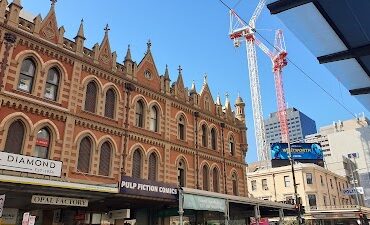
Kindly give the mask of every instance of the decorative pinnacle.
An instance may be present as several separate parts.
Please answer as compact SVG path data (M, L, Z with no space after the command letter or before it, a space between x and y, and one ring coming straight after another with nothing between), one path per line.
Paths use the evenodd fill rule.
M131 54L130 47L130 43L128 46L127 52L125 58L125 60L131 60Z
M207 77L208 77L207 73L205 73L204 78L204 82L203 83L204 85L207 84L207 80L208 82Z
M149 51L151 47L152 44L150 38L147 43L147 50Z
M182 66L180 64L178 68L179 74L182 74L182 70L184 70L180 67Z
M221 105L221 101L219 93L217 95L216 103L217 105Z
M108 34L108 32L110 29L108 24L107 23L104 29L105 30L105 34Z
M57 0L50 0L51 2L51 6L53 9L55 5L57 1Z

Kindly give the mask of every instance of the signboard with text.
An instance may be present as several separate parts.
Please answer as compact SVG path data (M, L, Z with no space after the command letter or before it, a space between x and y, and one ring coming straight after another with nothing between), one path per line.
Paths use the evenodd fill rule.
M360 194L364 194L364 190L363 187L358 187L356 188L349 188L345 189L342 191L344 195L350 196L353 195Z
M63 197L49 196L37 195L33 195L31 201L31 203L36 204L54 205L65 206L70 206L87 207L88 205L88 200L86 199L82 199Z
M184 209L201 210L224 212L225 212L226 208L226 203L225 199L216 198L212 197L201 196L189 194L184 194L184 200L183 207Z
M134 178L126 176L122 176L121 179L120 188L120 192L122 193L143 196L154 197L170 199L176 200L177 198L178 191L176 187L175 186L159 182L141 179Z
M62 169L62 162L60 161L51 160L40 158L22 155L9 153L5 152L0 152L0 169L7 170L22 172L26 172L31 173L51 176L60 177Z

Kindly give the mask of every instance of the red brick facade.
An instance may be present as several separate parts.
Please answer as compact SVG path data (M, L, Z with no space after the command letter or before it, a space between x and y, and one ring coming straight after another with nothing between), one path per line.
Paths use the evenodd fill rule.
M112 184L118 182L121 173L128 175L132 174L134 150L139 150L141 159L140 178L148 179L151 152L156 154L156 181L178 184L178 166L181 159L185 164L185 187L200 188L206 187L211 191L225 192L225 177L227 193L233 194L233 179L236 179L236 191L238 195L247 196L245 176L245 156L247 149L246 128L243 102L237 102L235 115L231 110L230 103L226 103L223 110L220 102L214 102L206 81L198 94L185 88L180 68L177 81L170 83L167 67L163 76L158 73L148 42L148 51L138 65L132 60L129 49L123 64L116 63L116 53L111 51L107 29L101 45L95 45L91 50L84 47L83 24L73 42L64 37L64 27L58 28L54 6L44 20L38 17L31 21L19 17L21 7L15 2L11 3L8 10L4 0L0 2L0 19L0 23L1 41L0 62L6 62L6 66L1 67L0 76L2 85L0 92L1 103L0 110L0 148L3 152L9 135L8 129L13 122L19 120L25 126L21 154L35 156L36 139L41 128L46 128L50 133L50 141L47 158L63 162L63 179L79 182ZM88 136L91 144L88 172L77 171L81 140ZM48 73L53 67L60 73L55 100L46 98L46 83L49 82ZM102 144L108 142L112 151L110 155L109 176L99 175ZM85 111L87 87L90 81L94 81L97 89L95 112ZM27 58L35 63L35 70L30 84L21 80L22 66ZM105 116L107 90L113 91L115 98L113 119ZM141 117L143 123L141 128L136 125L138 101L144 106ZM180 139L179 123L180 117L184 119L184 140ZM14 34L16 38L14 45L5 39L6 33ZM234 153L230 154L229 143L232 138ZM214 190L213 179L217 177L218 190ZM152 117L152 106L157 111L157 117ZM203 185L203 180L207 180L208 185ZM30 91L24 91L30 85ZM209 173L204 178L204 171ZM217 176L212 174L217 170ZM203 135L204 127L207 132Z

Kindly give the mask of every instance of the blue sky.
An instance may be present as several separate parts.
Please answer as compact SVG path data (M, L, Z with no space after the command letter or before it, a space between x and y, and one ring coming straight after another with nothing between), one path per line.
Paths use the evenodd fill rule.
M239 92L246 104L249 149L247 155L247 161L252 162L257 159L256 153L247 64L245 46L235 49L231 41L228 37L229 23L229 17L228 10L217 0L198 1L194 0L163 0L159 1L139 0L132 1L122 0L99 1L85 0L61 0L55 4L58 26L64 26L66 31L65 36L71 40L76 34L81 20L83 17L86 39L85 46L91 48L96 43L101 43L104 35L104 27L108 23L110 28L109 37L112 50L117 52L119 62L123 61L129 43L134 61L140 62L146 50L146 43L149 38L152 43L152 51L158 71L163 74L167 63L169 67L171 80L176 82L178 65L182 66L185 85L189 87L194 79L198 91L200 90L204 74L208 73L208 81L214 100L219 92L223 103L225 99L224 95L227 91L233 104ZM257 22L257 30L268 40L273 43L274 31L279 28L283 29L289 58L294 62L337 99L354 113L367 112L329 72L316 59L294 35L280 22L276 16L271 15L265 6ZM286 100L290 108L294 106L316 121L317 127L331 124L333 121L349 119L354 117L341 107L292 65L288 64L283 73ZM274 82L269 58L258 50L258 60L263 110L265 118L271 112L276 111L276 106ZM40 13L44 19L50 7L50 0L22 0L22 4L25 10L35 15ZM237 5L236 10L242 18L248 21L259 0L243 0ZM238 2L235 0L224 0L232 7Z

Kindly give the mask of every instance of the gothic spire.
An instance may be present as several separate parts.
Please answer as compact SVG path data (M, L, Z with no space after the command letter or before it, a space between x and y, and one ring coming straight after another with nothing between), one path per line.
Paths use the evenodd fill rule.
M83 25L84 21L82 18L81 20L78 32L75 38L79 37L85 40L86 38L84 36L84 26Z
M129 60L132 61L130 47L130 45L128 45L128 47L127 52L125 57L125 61Z
M169 79L169 75L168 66L166 63L166 67L164 77L165 79Z
M196 93L195 81L193 79L192 85L190 90L190 94L192 94Z
M219 93L218 93L216 101L216 104L220 106L222 105L221 102L220 96Z

